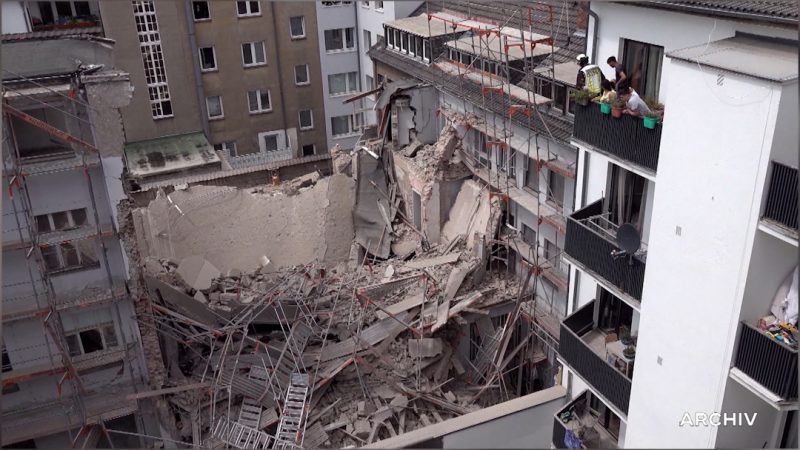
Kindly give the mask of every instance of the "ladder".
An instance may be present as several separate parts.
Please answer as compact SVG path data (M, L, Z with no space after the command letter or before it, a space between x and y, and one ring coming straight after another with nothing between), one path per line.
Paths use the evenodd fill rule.
M276 392L281 392L285 391L290 383L290 378L292 374L303 368L303 353L310 337L313 334L311 328L304 322L298 321L293 326L283 350L276 363L275 368L271 380L272 389Z
M260 429L260 423L263 410L261 402L258 399L248 395L244 395L239 413L238 423L242 424L251 428ZM268 381L269 375L262 365L253 364L250 369L248 376L249 379L255 381L264 386L269 386Z
M276 433L275 444L274 448L280 449L298 447L302 446L306 415L307 411L306 405L306 401L309 390L309 374L292 373L286 396L280 421Z
M247 426L237 422L233 422L225 417L220 417L212 432L212 436L222 441L231 446L241 449L267 449L271 448L272 438L269 434Z

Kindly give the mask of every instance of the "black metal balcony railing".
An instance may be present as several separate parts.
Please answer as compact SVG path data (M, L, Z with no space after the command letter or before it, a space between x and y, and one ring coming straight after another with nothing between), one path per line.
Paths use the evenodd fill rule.
M772 172L769 184L764 214L764 218L770 219L796 231L798 230L798 168L794 168L772 161Z
M660 123L656 124L654 129L648 129L644 127L642 119L627 115L617 118L602 113L597 104L591 103L587 106L576 105L575 112L573 134L575 138L625 160L656 171L658 160L662 128Z
M627 415L631 389L631 380L611 365L602 357L593 351L580 337L594 328L593 316L594 308L594 301L592 301L562 321L560 332L559 347L558 352L569 365L574 370L598 392Z
M566 446L564 442L566 433L566 429L564 423L557 417L554 418L552 443L554 447L559 449L566 448Z
M766 388L786 400L796 400L798 395L797 379L798 375L798 351L769 337L762 331L742 321L740 339L737 350L734 366Z
M612 258L612 252L621 250L607 232L601 232L591 224L591 219L603 213L603 198L570 215L567 224L567 230L564 251L572 258L576 260L624 292L641 301L645 269L645 262L641 256Z

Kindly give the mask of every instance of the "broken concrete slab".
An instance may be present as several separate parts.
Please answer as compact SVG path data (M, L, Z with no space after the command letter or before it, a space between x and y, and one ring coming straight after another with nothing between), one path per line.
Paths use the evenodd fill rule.
M437 356L443 352L443 341L439 338L422 338L420 339L408 339L408 351L410 356L414 358L420 357L427 358Z
M404 268L417 269L421 269L434 266L438 266L442 265L457 262L461 254L457 252L437 257L421 259L416 259L408 262L404 264Z
M424 292L419 292L419 293L411 295L399 302L385 307L382 309L377 309L375 313L380 320L390 316L388 314L396 315L401 312L407 311L417 306L421 305L424 301Z
M366 439L369 435L372 429L368 420L364 419L360 419L362 420L357 420L354 424L353 434L359 438Z
M211 287L212 281L216 278L220 277L221 273L217 268L200 255L193 255L182 259L177 269L177 273L183 280L189 286L196 290L207 290Z

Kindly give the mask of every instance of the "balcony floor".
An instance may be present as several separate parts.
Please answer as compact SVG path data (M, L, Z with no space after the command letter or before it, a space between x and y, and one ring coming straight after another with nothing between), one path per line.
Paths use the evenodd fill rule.
M732 367L729 374L731 378L776 409L781 410L796 410L800 409L797 401L788 401L778 396L736 367Z

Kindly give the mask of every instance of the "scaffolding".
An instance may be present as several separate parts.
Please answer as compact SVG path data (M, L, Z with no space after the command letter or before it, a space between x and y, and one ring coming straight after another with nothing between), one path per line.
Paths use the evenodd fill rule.
M524 152L526 167L533 160L539 173L545 168L562 175L574 175L569 166L559 162L549 145L555 138L548 124L548 119L529 87L524 89L527 99L520 103L518 92L512 93L511 74L519 69L511 66L510 49L519 48L524 62L521 77L526 80L533 78L537 70L549 64L546 73L555 74L555 37L568 7L564 0L557 24L554 18L553 3L535 2L529 6L516 6L507 11L505 3L501 3L503 22L499 24L481 24L478 19L473 20L471 2L467 4L467 19L460 21L431 12L426 1L426 13L428 17L428 46L432 42L430 20L440 20L454 32L463 31L470 38L472 55L468 64L458 60L455 65L457 81L448 80L446 76L432 78L432 84L441 91L450 93L463 101L463 114L448 111L448 105L443 105L440 116L445 118L446 125L457 129L461 123L465 129L462 139L474 128L483 128L477 149L471 154L462 147L465 164L490 188L498 192L508 208L515 189L516 153L522 151L511 144L512 122L528 131ZM538 305L540 280L544 278L566 291L569 282L559 273L560 253L545 255L546 250L539 242L542 224L554 225L557 233L566 233L562 210L543 203L542 195L549 199L553 193L548 181L545 193L536 188L536 208L535 245L520 245L520 231L505 222L508 232L501 233L492 252L492 260L505 262L507 270L517 271L509 265L509 250L523 256L523 282L513 311L505 321L500 335L483 336L490 347L480 347L488 353L481 357L492 369L477 397L490 387L506 391L504 375L518 369L517 382L521 382L523 362L509 368L510 359L516 354L528 355L529 338L507 356L512 333L520 319L525 320L541 343L550 349L551 358L557 351L557 329L539 324L539 318L552 322L553 304L552 292L543 292L550 311L542 311ZM533 51L540 45L546 46L550 53L539 65L534 64ZM527 22L527 34L518 26L518 36L510 35L509 24ZM479 83L479 100L467 77L468 73ZM434 56L432 64L451 64L444 55ZM486 61L492 61L499 75L485 71ZM490 46L497 39L500 57ZM442 9L447 10L446 1L442 1ZM481 117L469 112L476 109ZM490 170L496 157L495 170ZM569 35L569 19L565 23ZM551 79L551 89L556 89Z
M3 175L9 200L3 213L4 219L13 215L14 229L4 230L17 236L4 243L3 252L23 252L26 261L27 281L9 285L4 281L4 290L22 290L26 293L11 300L5 299L4 306L15 305L11 312L2 314L5 323L34 319L39 321L45 333L45 344L24 349L25 354L47 353L46 357L22 359L19 347L10 350L17 356L10 358L11 364L22 368L4 373L3 387L41 377L52 377L57 399L50 404L50 423L57 416L63 417L63 429L54 430L68 432L73 447L83 448L97 440L100 432L110 440L104 421L119 417L114 411L134 412L138 407L135 402L126 404L129 408L120 408L119 401L98 407L92 393L102 386L86 385L79 371L121 361L129 379L123 383L135 391L140 384L135 373L137 343L130 342L129 331L136 328L123 321L118 306L112 306L116 349L86 353L76 360L61 320L65 312L130 298L126 283L112 275L107 239L117 237L113 219L100 216L96 183L92 176L100 165L99 150L86 140L93 140L94 130L86 115L92 106L85 100L81 77L86 70L80 69L59 79L69 86L66 94L53 85L53 79L31 79L3 69L8 80L3 83L3 112L5 129L3 143ZM86 216L92 218L83 226L56 232L40 232L29 189L30 180L69 171L82 173L86 191L90 199ZM45 261L45 252L57 246L78 252L76 241L88 241L100 248L100 259L87 258L91 266L104 267L104 287L76 292L56 292L53 281L54 271ZM21 145L13 121L26 124L56 143L68 156L35 161L21 154ZM73 124L73 129L61 129L27 113L25 107L19 107L11 100L67 118L64 123ZM30 422L21 422L14 428L23 438L39 431ZM3 420L10 425L14 420Z

